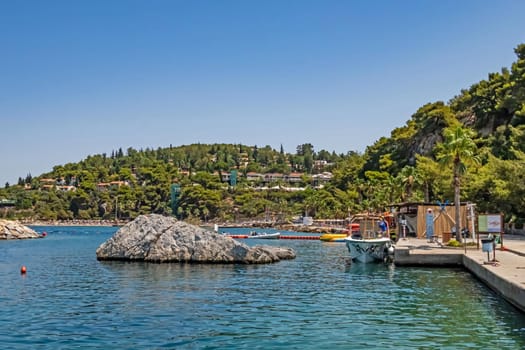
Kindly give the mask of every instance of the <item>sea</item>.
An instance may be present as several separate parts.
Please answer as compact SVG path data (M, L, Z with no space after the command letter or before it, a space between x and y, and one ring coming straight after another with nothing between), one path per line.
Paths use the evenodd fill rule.
M343 243L328 243L315 240L242 240L247 245L264 244L292 247L298 258L267 265L207 265L203 264L104 262L96 261L96 248L116 232L117 227L40 227L32 227L38 232L48 234L44 239L11 241L0 241L0 349L360 349L525 349L525 316L463 269L397 267L391 264L371 264L349 263L347 250ZM232 233L246 233L244 229L227 229ZM21 266L27 267L27 273L21 274ZM301 235L282 231L283 235Z

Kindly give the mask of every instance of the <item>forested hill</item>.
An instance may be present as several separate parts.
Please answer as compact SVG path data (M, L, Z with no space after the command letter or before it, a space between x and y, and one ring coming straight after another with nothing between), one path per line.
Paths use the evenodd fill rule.
M504 212L507 220L522 221L525 216L525 73L525 44L515 48L517 59L512 65L463 90L448 102L437 101L422 106L408 119L405 125L393 130L390 136L379 139L363 153L336 154L325 150L317 151L308 143L299 146L293 155L267 146L219 144L211 145L198 144L145 150L119 149L107 154L95 155L79 162L54 167L52 172L34 177L29 174L15 185L7 184L0 192L0 199L16 205L2 211L4 216L49 219L109 219L116 214L122 218L132 218L141 213L172 213L185 220L236 220L255 217L288 220L294 216L306 213L316 217L342 218L361 210L381 210L393 203L412 201L434 202L453 199L452 167L441 162L452 145L444 136L456 129L473 140L476 146L475 154L477 162L467 162L461 181L461 200L476 203L479 212ZM180 185L180 195L171 198L172 184Z

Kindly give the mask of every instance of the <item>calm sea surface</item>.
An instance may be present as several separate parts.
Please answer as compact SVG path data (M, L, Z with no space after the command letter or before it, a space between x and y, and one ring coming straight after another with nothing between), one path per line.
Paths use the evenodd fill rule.
M270 241L244 240L246 244L264 243L293 247L297 253L297 259L264 266L155 264L141 263L101 262L96 260L95 249L115 232L117 228L91 227L34 227L39 232L48 232L45 239L17 241L0 241L0 349L180 349L465 349L525 349L525 316L499 298L467 272L453 269L403 268L384 265L346 264L347 250L343 244L314 241L280 240ZM27 266L27 275L20 275L21 265Z

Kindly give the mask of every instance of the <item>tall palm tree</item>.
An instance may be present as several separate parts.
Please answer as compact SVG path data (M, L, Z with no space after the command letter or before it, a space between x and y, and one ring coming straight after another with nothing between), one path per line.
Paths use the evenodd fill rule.
M455 223L456 239L460 242L462 242L460 222L460 194L461 176L466 173L468 163L472 163L479 164L480 160L476 153L477 147L473 140L474 132L470 129L459 126L455 126L444 129L444 141L438 153L438 162L443 166L453 166L454 201L455 211Z

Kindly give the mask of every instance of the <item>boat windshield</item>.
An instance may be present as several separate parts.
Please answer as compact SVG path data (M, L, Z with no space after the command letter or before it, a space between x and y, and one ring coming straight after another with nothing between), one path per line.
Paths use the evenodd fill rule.
M357 239L372 239L388 237L388 225L385 220L381 217L377 217L365 217L355 218L355 222L359 223L359 230L352 231L352 238Z

